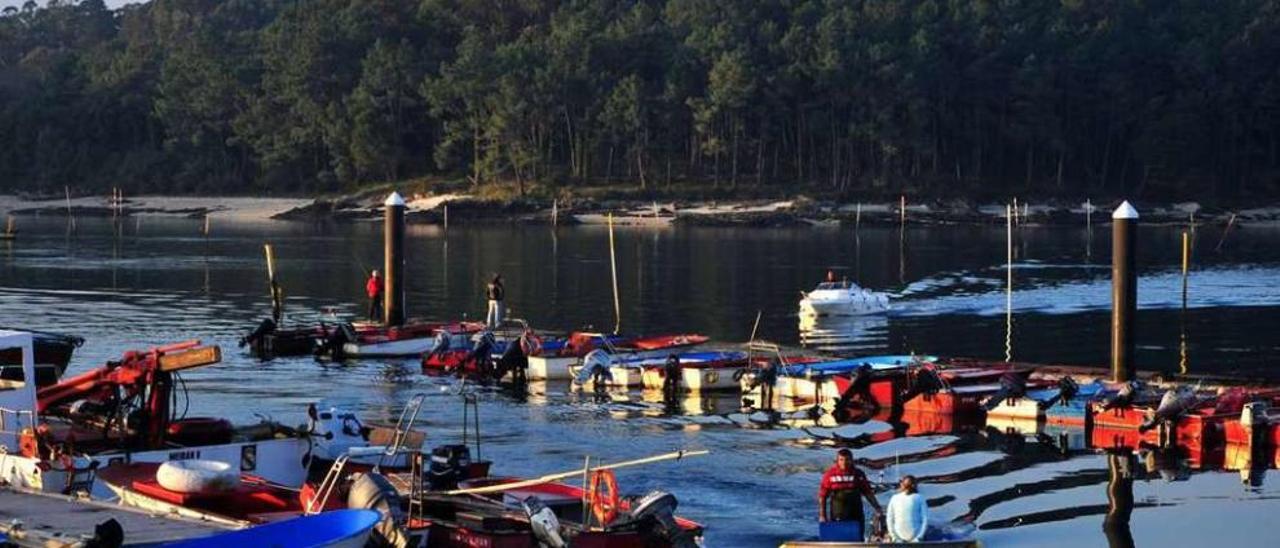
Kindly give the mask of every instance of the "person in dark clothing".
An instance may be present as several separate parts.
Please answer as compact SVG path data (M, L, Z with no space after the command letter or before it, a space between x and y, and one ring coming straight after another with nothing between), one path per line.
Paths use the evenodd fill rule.
M682 376L682 367L679 356L673 353L666 360L663 371L664 375L663 392L665 398L669 400L677 398L679 395Z
M369 299L369 309L368 316L370 321L381 321L383 314L383 299L384 283L377 270L373 270L366 283L366 293Z
M869 481L863 472L854 466L852 452L848 449L839 449L835 463L824 474L818 491L819 515L819 522L833 521L858 523L863 532L865 532L863 508L863 498L870 504L877 515L882 514L883 510L877 499Z
M761 390L761 408L767 410L772 410L774 397L773 390L777 382L778 372L777 367L773 361L769 361L758 371L754 384L760 386Z
M502 281L501 275L495 273L487 287L488 310L486 316L486 323L491 329L499 327L503 321L505 314L505 290Z
M873 414L879 409L879 405L870 391L874 372L872 367L868 364L862 364L855 371L850 380L849 385L836 402L835 409L837 416L845 419L859 415L863 413Z

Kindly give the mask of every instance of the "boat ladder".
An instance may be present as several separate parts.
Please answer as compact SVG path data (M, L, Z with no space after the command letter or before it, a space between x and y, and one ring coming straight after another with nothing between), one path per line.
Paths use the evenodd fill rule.
M304 515L313 515L322 512L326 506L328 500L341 477L344 468L350 457L350 452L337 457L325 476L317 490L315 495L307 504L304 510Z
M405 442L416 421L426 397L425 393L418 393L410 399L404 408L397 422L393 440L379 456L378 463L373 469L375 473L380 471L383 465L387 463L387 457L394 459L402 450Z

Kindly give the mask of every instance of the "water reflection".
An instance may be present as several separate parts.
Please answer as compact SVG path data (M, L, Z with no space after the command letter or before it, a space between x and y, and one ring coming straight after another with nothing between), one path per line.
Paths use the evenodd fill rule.
M889 330L889 317L885 314L875 314L855 316L816 316L800 313L798 326L801 345L806 348L842 355L867 354L887 346Z
M1108 472L1107 491L1108 507L1103 524L1103 530L1111 548L1134 548L1134 541L1130 526L1130 519L1134 506L1133 484L1136 459L1132 453L1126 451L1107 454L1108 464Z

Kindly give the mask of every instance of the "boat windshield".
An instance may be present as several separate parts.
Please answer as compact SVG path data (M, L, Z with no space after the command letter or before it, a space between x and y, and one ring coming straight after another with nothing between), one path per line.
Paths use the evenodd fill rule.
M839 282L823 282L818 285L816 289L819 290L837 290L853 288L857 286L851 282L845 281Z

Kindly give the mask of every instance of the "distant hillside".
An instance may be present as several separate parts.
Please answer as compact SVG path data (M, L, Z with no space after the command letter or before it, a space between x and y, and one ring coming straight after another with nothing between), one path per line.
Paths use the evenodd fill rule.
M112 11L100 0L6 8L0 20L0 188L36 194L122 186L127 192L312 193L425 176L481 182L570 186L614 182L650 188L676 182L717 189L802 187L838 195L913 191L936 194L1138 195L1163 199L1277 196L1280 163L1280 2L1257 0L1173 0L1162 2L867 0L603 0L502 2L497 0L157 0Z

